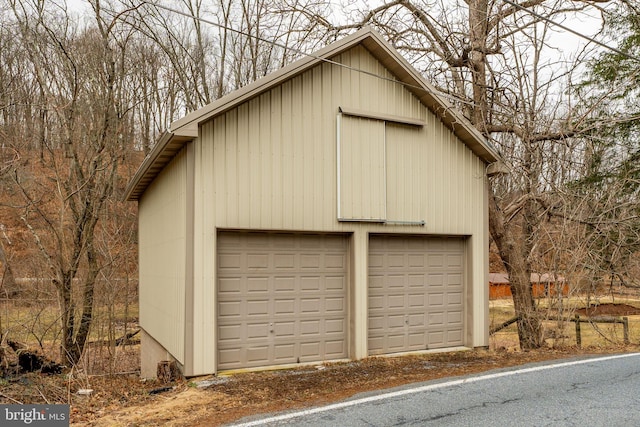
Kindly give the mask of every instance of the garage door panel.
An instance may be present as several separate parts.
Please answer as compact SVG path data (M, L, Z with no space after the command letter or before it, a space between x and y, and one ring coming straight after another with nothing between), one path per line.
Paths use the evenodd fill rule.
M264 322L259 323L252 323L246 325L246 335L247 339L254 339L267 337L269 335L270 325ZM237 333L242 333L242 330L238 330Z
M391 330L395 328L396 329L402 329L404 328L405 320L405 315L403 314L398 314L394 315L388 315L387 318L387 329Z
M444 305L444 294L440 293L429 293L428 296L428 307L433 310L434 309L439 309L443 307Z
M419 309L424 308L426 305L426 295L424 294L410 294L409 297L408 301L408 305L410 308L414 308Z
M326 271L336 270L340 271L346 269L346 259L342 253L329 253L324 256L324 262L323 266Z
M220 341L235 340L237 341L239 339L236 337L240 336L242 325L234 325L232 326L221 327L219 330L219 337L218 337Z
M295 356L295 345L287 343L289 344L282 344L274 346L274 360L283 362L284 363L291 363Z
M413 333L409 334L408 341L409 347L410 350L415 349L422 349L424 348L426 344L425 334L424 332L422 333Z
M295 253L282 253L280 254L274 254L273 257L274 268L277 270L289 269L293 269L295 266Z
M242 308L240 302L220 302L219 305L219 310L218 312L220 317L237 317L241 315Z
M410 254L408 258L409 264L407 265L411 268L416 268L423 269L425 266L425 258L424 254Z
M425 318L425 314L423 313L419 313L417 314L410 314L408 317L408 323L409 327L419 327L422 329L426 324Z
M447 312L447 323L450 325L461 325L463 321L463 315L461 311L451 311Z
M246 359L250 362L264 363L265 361L269 360L269 346L259 346L257 347L251 347L247 348L246 353Z
M318 276L313 276L309 277L300 277L300 288L303 292L318 293L321 289L321 284L322 278Z
M273 290L276 292L294 292L296 287L296 282L295 277L285 276L277 276L273 278Z
M282 297L276 297L275 301L273 301L275 312L270 314L277 316L289 316L293 315L296 311L296 304L297 300L292 298L290 299L286 299Z
M368 282L368 287L370 290L377 289L382 289L384 286L384 276L380 275L376 276L377 275L372 275L370 274Z
M218 351L218 363L223 364L227 364L234 363L234 361L242 358L242 353L240 348L235 348L227 349L223 349Z
M463 341L464 244L462 239L433 238L418 236L372 236L369 243L369 281L368 314L369 326L368 345L370 354L380 354L461 345Z
M463 300L462 296L462 292L450 292L448 293L447 294L447 303L450 305L454 305L452 304L458 305L462 305Z
M443 347L445 346L444 334L445 333L441 331L438 331L434 332L428 332L428 340L430 347L434 348Z
M409 274L407 278L407 282L408 286L412 288L423 289L425 285L425 275L423 274Z
M246 312L248 317L255 316L266 316L269 312L269 301L261 300L251 300L246 302L246 307L247 311Z
M390 350L398 352L399 351L404 351L406 347L405 338L404 334L389 334L387 339L388 341L388 346Z
M343 236L272 233L219 232L218 240L218 370L328 360L347 357L348 311L347 293L348 273L347 238Z
M301 359L304 358L308 358L304 361L310 361L320 353L320 344L315 340L313 341L300 343L300 355Z
M444 274L438 273L431 273L431 272L427 274L427 281L426 285L431 289L435 289L438 287L443 287L445 282L444 283L445 278Z
M387 300L388 304L388 308L392 309L395 308L404 308L405 306L405 295L389 295Z
M428 325L431 326L444 326L445 324L445 317L443 312L429 312L428 315Z
M379 309L383 309L385 306L384 301L385 301L383 296L370 296L369 299L369 309L372 310Z
M452 286L462 286L462 275L456 274L452 274L447 276L447 285L451 287Z
M324 300L325 304L324 311L331 314L340 313L345 314L345 299L341 297L336 298L327 298Z
M325 322L325 332L327 335L334 334L342 335L346 333L346 323L342 317L337 319L327 319Z
M345 342L344 340L336 340L334 341L327 341L326 343L325 352L329 358L338 358L343 357L342 355L346 353Z
M296 332L296 327L295 322L288 321L286 322L274 322L273 327L274 335L276 338L287 337L291 337L295 336ZM268 332L265 336L266 337L268 336Z
M221 270L237 270L241 268L242 263L242 259L240 254L235 253L231 254L225 254L218 257L218 264L219 262L218 268Z
M269 255L262 253L251 253L247 255L246 261L248 269L265 269L269 268Z
M394 274L393 273L386 276L384 285L388 288L404 288L406 280L406 278L404 275Z
M343 294L347 288L346 283L345 276L325 276L324 283L326 291L334 291Z
M463 332L462 328L457 330L449 330L447 333L447 340L450 341L461 341L463 337Z
M304 269L320 269L323 263L321 261L321 256L316 254L312 254L308 255L300 255L300 266Z

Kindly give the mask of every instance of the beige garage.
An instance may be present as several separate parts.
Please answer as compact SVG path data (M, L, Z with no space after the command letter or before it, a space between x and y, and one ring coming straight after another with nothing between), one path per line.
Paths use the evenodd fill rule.
M348 274L347 239L345 235L242 232L219 232L218 238L218 366L220 370L342 359L348 357L347 344Z
M384 354L461 346L464 342L464 240L460 238L443 238L412 236L388 236L379 235L370 237L369 250L368 344L369 355Z
M226 370L308 363L429 349L488 346L489 334L488 299L488 210L489 176L502 170L497 150L388 43L374 30L365 28L176 120L148 154L126 190L126 199L139 201L141 368L143 377L155 376L159 361L175 360L185 376L213 374Z

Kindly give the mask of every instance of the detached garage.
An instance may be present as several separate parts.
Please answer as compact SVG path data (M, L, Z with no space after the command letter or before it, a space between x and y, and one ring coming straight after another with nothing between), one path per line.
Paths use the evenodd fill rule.
M420 76L378 33L366 28L174 122L144 161L127 189L127 199L139 202L140 322L142 330L142 376L154 376L159 360L175 360L187 376L228 371L364 358L368 356L488 345L488 241L487 174L500 159L495 149Z

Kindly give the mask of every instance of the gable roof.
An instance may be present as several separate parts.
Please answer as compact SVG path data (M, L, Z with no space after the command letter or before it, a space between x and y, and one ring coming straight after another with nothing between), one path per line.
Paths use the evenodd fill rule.
M436 89L429 83L389 44L376 32L367 26L355 33L329 45L314 53L290 64L240 89L228 94L172 123L169 130L165 132L136 172L128 186L125 193L125 200L137 200L160 172L184 145L198 136L198 128L200 124L237 106L306 71L311 68L360 44L364 47L394 75L411 92L449 128L479 157L489 164L501 160L496 150L468 120L447 101L437 93Z

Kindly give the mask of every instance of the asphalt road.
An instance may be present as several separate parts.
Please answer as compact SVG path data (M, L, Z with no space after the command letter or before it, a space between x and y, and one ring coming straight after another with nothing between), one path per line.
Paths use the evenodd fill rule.
M259 419L245 419L240 425L244 427L259 426L475 426L640 426L640 353L627 354L531 365L514 369L502 370L445 381L434 381L388 390L383 393L360 395L343 402L302 411L277 414Z

